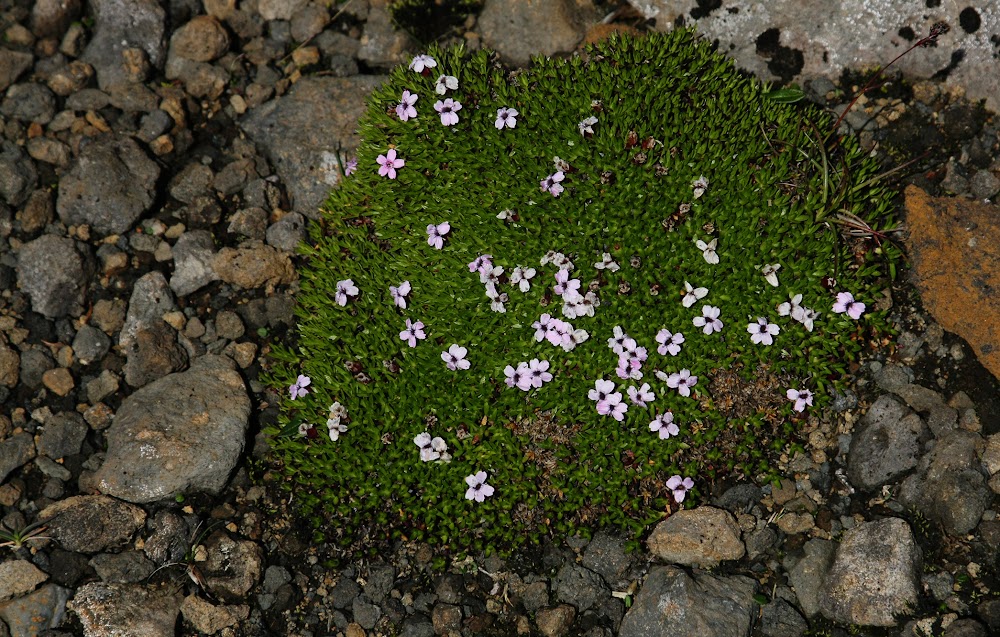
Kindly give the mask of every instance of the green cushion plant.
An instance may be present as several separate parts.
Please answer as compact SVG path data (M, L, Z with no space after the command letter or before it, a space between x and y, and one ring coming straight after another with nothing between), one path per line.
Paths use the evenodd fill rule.
M814 107L785 103L787 96L746 76L688 29L636 39L613 38L567 60L537 59L530 69L508 72L488 53L433 49L406 68L396 68L368 102L355 169L331 195L321 220L313 225L298 296L296 344L276 350L270 382L284 393L280 423L269 430L275 465L298 504L327 538L355 548L396 537L466 548L508 548L539 537L613 525L636 536L671 510L710 495L713 484L739 475L773 478L771 458L793 446L797 428L824 403L870 335L885 330L884 313L872 309L894 248L844 240L834 219L886 219L891 197L874 179L877 166L848 138L829 145L829 119Z

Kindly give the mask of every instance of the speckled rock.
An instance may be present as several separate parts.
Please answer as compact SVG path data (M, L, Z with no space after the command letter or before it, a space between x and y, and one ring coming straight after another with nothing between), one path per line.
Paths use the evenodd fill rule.
M35 457L36 453L32 435L23 431L0 441L0 484L4 481L9 474Z
M49 535L63 548L70 551L85 553L94 553L122 547L129 542L133 534L145 523L146 513L142 508L110 497L99 495L82 495L61 500L40 511L39 517L47 523Z
M250 402L243 380L234 370L234 363L226 357L210 355L196 359L188 371L168 375L134 392L123 401L114 422L106 432L108 447L106 460L94 477L99 489L105 493L132 502L145 503L191 491L220 492L243 450L250 411ZM162 407L150 410L150 404Z
M179 57L198 62L209 62L221 56L229 47L229 36L225 29L215 17L203 15L197 16L174 32L171 37L168 58Z
M282 252L268 245L247 245L236 248L224 248L218 252L212 263L212 268L221 280L246 289L252 289L265 286L271 287L281 284L287 284L295 279L296 274L288 254Z
M870 407L863 420L863 426L858 428L852 437L847 468L852 484L867 490L877 488L894 480L915 467L922 453L921 440L928 435L920 416L910 411L897 400L888 395L883 395Z
M745 547L740 538L740 529L732 515L724 510L708 506L703 506L695 509L681 510L673 514L655 527L647 542L650 552L660 559L669 562L686 565L703 566L716 566L722 561L739 559L745 554Z
M22 204L30 196L37 182L38 174L33 162L20 147L6 140L0 140L0 200L15 206Z
M12 84L26 71L31 67L33 59L31 54L19 51L15 51L5 48L0 48L0 92L4 91Z
M136 49L142 52L153 67L160 67L164 60L166 50L165 41L165 23L166 13L156 0L90 0L89 10L94 19L94 29L93 36L83 54L82 59L92 65L97 72L98 84L103 91L112 86L128 82L135 78L128 71L127 49Z
M596 11L591 2L583 0L486 0L477 23L484 45L497 51L503 59L516 66L526 66L530 60L530 56L539 54L552 55L571 52L583 40L588 22L597 21Z
M235 540L223 531L216 531L204 542L209 559L199 565L210 590L223 600L232 603L240 602L251 588L259 582L263 571L264 553L262 548L254 542L246 540Z
M193 594L185 597L180 609L184 619L191 623L194 628L200 632L209 635L215 634L227 627L234 626L239 622L249 617L250 609L248 605L214 605L198 596Z
M173 248L174 271L170 279L170 287L178 297L183 297L218 279L219 278L212 266L216 253L212 234L205 230L192 230L184 233L177 241Z
M65 587L50 583L24 596L0 604L0 616L13 637L32 637L50 629L56 628L63 624L65 617L68 600L73 591Z
M136 584L114 584L95 582L86 584L78 589L73 599L73 610L78 616L88 637L119 637L121 627L128 627L128 634L150 637L174 637L175 626L183 596L181 589L172 585L159 587Z
M29 561L20 559L0 562L0 602L23 595L32 590L47 579L48 575L39 569Z
M38 454L56 460L72 455L79 454L84 440L89 429L81 416L74 412L63 411L55 414L46 421L44 428L37 440L36 445Z
M158 271L153 271L139 278L135 283L123 324L122 324L119 337L119 346L125 351L135 343L139 330L147 328L155 322L161 321L164 314L176 310L177 307L172 293L163 274Z
M964 338L974 349L980 362L1000 379L1000 298L994 291L1000 287L1000 246L995 239L1000 233L1000 225L994 205L958 198L932 197L915 186L906 188L906 213L908 232L907 246L913 265L914 280L926 309L943 328ZM974 253L976 258L970 259L969 254Z

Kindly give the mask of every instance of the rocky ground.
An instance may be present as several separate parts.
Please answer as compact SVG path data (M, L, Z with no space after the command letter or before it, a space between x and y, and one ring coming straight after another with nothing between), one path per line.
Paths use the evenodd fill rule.
M0 3L0 396L0 521L9 531L0 561L0 634L21 635L589 635L726 635L885 634L969 636L1000 633L1000 587L995 566L1000 534L993 493L1000 492L1000 368L996 207L986 200L1000 192L1000 121L938 80L893 84L863 100L845 119L890 167L917 160L895 175L899 185L916 184L899 203L910 230L884 239L904 242L913 267L885 297L900 332L893 342L872 344L853 389L807 423L804 453L779 459L786 478L778 485L718 484L708 505L674 515L659 525L638 552L626 553L625 539L608 533L538 547L506 558L474 556L461 560L416 544L353 559L314 539L268 471L259 426L275 416L274 397L258 380L269 349L290 330L296 281L294 248L357 140L352 131L367 94L386 71L421 49L411 35L393 28L383 1L242 0L17 0ZM622 2L487 0L481 14L460 24L451 37L505 51L511 64L525 63L525 52L569 53L586 37L652 26ZM810 99L842 112L856 78L848 74L840 84L816 77L805 84Z

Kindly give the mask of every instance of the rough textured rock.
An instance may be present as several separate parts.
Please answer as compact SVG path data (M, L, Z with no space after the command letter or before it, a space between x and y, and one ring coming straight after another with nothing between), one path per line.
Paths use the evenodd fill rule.
M120 635L118 627L129 627L129 634L147 637L174 637L175 626L183 596L182 590L171 585L161 587L145 586L138 584L112 584L96 582L87 584L78 589L73 600L73 610L78 615L87 635L93 637L110 637Z
M909 230L908 249L913 266L914 282L920 291L924 307L944 329L963 337L975 351L979 360L995 377L1000 378L1000 297L995 292L1000 286L1000 246L995 239L1000 233L1000 223L994 205L958 198L946 197L934 198L915 186L906 188L906 222Z
M339 182L340 174L335 152L338 147L349 153L360 143L356 133L357 122L365 108L365 97L385 80L376 76L356 76L350 78L306 77L296 83L286 95L250 110L239 124L246 133L262 150L288 189L295 210L311 218L318 217L318 208L328 195L330 188ZM316 130L322 130L324 135L315 135Z
M95 553L124 546L145 521L146 513L142 508L110 497L99 495L94 496L84 495L61 500L43 509L38 516L49 526L47 533L66 550L84 553Z
M811 539L803 545L804 555L792 565L786 560L784 565L788 573L790 583L794 589L801 609L806 616L811 617L820 613L820 592L826 580L829 570L832 565L836 546L832 541L821 539Z
M136 342L138 332L149 327L156 322L161 321L164 314L178 309L173 296L165 278L161 272L153 271L139 278L136 282L130 299L126 316L119 335L119 345L122 349L126 350Z
M394 27L388 7L389 0L372 0L358 50L356 55L357 59L373 67L389 67L409 63L408 51L418 48L412 37L404 31Z
M178 57L198 62L209 62L219 57L229 48L229 37L225 29L215 17L202 15L197 16L173 33L171 37L168 58Z
M156 0L92 0L87 4L94 19L94 35L83 54L82 59L96 69L99 86L103 90L135 79L128 69L129 62L127 49L140 49L153 67L159 67L163 64L165 49L165 11Z
M149 577L154 571L156 567L141 551L129 550L119 553L105 553L97 555L90 560L90 564L103 582L120 584L140 582Z
M1 140L0 145L0 200L16 206L22 204L31 194L37 182L38 174L33 162L28 158L20 147L6 140Z
M26 71L31 67L33 59L31 54L23 52L10 50L6 48L0 48L0 92L4 91L12 84Z
M697 635L701 637L747 637L759 608L753 598L757 589L757 582L745 576L718 577L695 570L691 576L683 570L673 567L658 567L650 571L632 606L626 614L619 628L618 637L672 637L676 635Z
M170 279L170 287L178 297L183 297L220 278L211 267L215 256L214 241L211 232L204 230L192 230L184 233L177 241L173 248L174 271Z
M36 453L32 435L27 432L20 432L0 441L0 484L4 481L9 474L35 457Z
M104 235L126 232L152 204L159 168L130 137L95 141L82 148L80 154L59 182L57 212L64 223L71 225L87 224L96 232Z
M39 569L29 561L21 559L0 562L0 602L23 595L32 590L47 579L48 575Z
M926 437L927 431L919 415L911 412L897 400L888 395L882 395L869 409L864 418L864 427L858 429L853 436L848 457L848 474L853 485L868 490L876 488L891 482L916 466L922 451L921 438Z
M127 361L124 370L125 380L131 387L140 387L175 372L181 371L188 364L188 353L178 342L175 330L162 320L155 320L149 325L138 330L134 341L126 350Z
M588 569L599 574L607 584L615 590L624 590L630 582L628 578L629 570L633 563L634 555L626 552L626 541L622 536L604 531L596 533L587 546L583 556L582 565Z
M977 434L962 430L956 430L946 434L939 439L933 450L922 458L915 474L908 477L901 486L898 498L904 505L918 508L930 519L942 524L946 532L953 535L962 535L975 528L992 501L993 495L987 484L978 459L985 446L985 441Z
M657 525L647 541L648 548L655 556L664 561L691 566L717 566L721 561L738 559L745 554L745 547L740 539L740 529L732 515L726 511L714 507L705 506L695 509L678 511Z
M221 280L246 289L289 283L295 279L296 274L288 254L266 245L250 245L237 248L224 248L218 252L212 263L212 268Z
M993 5L975 4L978 27L971 33L961 26L960 13L968 4L938 1L870 0L861 11L855 0L773 0L750 5L734 0L629 0L648 19L654 19L656 30L669 31L678 20L696 24L700 33L710 41L719 41L719 50L736 59L738 66L768 80L786 83L804 78L828 77L836 80L845 68L877 67L896 57L914 43L898 35L900 27L909 27L917 38L925 36L936 21L947 21L953 28L940 38L936 47L921 49L898 62L899 70L907 77L926 79L938 74L944 76L948 84L963 86L971 100L986 99L987 108L1000 111L1000 78L993 72L995 47L989 37L997 32L1000 16Z
M248 605L235 605L229 606L212 604L197 595L192 594L185 598L180 609L185 619L193 625L199 632L210 635L215 634L227 627L233 626L248 617L250 610Z
M541 609L536 615L536 624L540 632L546 637L561 637L567 633L575 618L576 614L573 606L566 604L562 604L553 608Z
M819 600L822 613L828 618L842 623L870 626L894 626L898 616L908 614L915 610L919 597L919 578L921 571L921 552L906 522L897 518L887 518L864 523L846 532L838 548Z
M54 415L46 421L44 428L37 440L36 445L37 453L55 460L80 453L82 445L88 431L88 427L81 416L77 413L64 411Z
M33 637L63 624L68 600L72 592L69 588L50 583L22 597L0 604L0 618L14 637Z
M68 315L78 316L83 310L84 295L88 285L92 262L87 246L68 238L47 234L22 246L18 254L18 284L31 298L33 310L50 318L56 318Z
M527 66L531 55L552 55L571 52L582 40L586 31L585 25L596 13L591 2L579 0L487 0L480 14L477 25L482 35L484 45L497 51L508 62L517 66Z
M559 600L573 605L578 611L583 612L599 604L603 598L610 596L610 591L597 573L576 564L567 564L561 568L553 582L554 591Z
M234 371L232 361L225 357L210 355L196 359L189 370L164 377L134 392L122 402L114 422L106 432L108 449L105 461L94 477L101 492L133 502L144 503L190 491L220 492L243 450L250 411L250 401L242 378ZM151 409L149 405L164 405L162 409Z
M263 569L264 553L262 548L254 542L245 540L235 540L223 531L216 531L205 542L208 559L200 567L210 590L225 601L233 603L239 602L260 579Z
M60 38L73 21L79 16L82 8L82 0L35 0L31 16L31 30L39 38Z

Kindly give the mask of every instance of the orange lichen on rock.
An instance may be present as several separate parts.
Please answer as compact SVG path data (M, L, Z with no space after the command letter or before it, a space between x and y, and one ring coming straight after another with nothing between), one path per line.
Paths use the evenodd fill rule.
M918 187L910 185L904 193L909 238L907 244L913 266L913 281L919 290L925 307L943 328L960 336L970 344L980 361L995 377L1000 378L1000 239L1000 215L995 205L967 199L947 197L933 197Z

